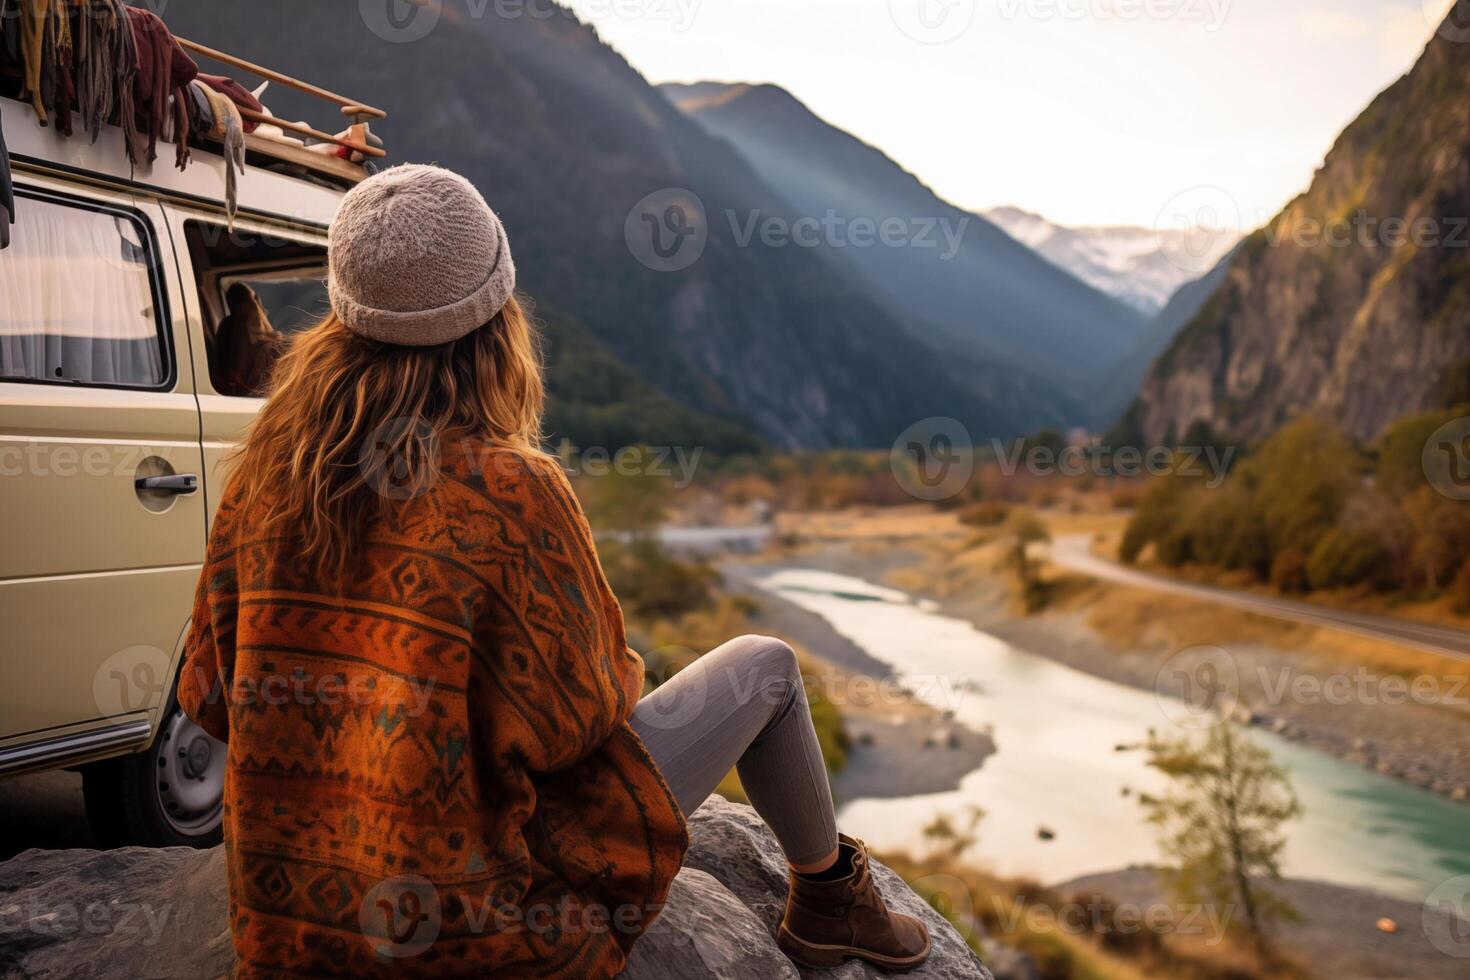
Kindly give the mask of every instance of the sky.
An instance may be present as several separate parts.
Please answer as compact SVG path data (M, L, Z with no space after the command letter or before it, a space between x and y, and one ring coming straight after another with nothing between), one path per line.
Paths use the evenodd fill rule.
M951 202L974 211L1010 203L1068 225L1132 224L1151 228L1196 223L1249 230L1262 224L1306 186L1339 132L1381 91L1412 66L1453 0L570 0L570 5L652 82L712 80L774 83L786 88L824 119L880 148Z

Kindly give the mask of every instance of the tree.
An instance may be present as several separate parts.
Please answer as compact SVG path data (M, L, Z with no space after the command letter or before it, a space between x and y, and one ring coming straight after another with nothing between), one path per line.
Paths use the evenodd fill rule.
M674 489L668 479L649 472L641 466L625 468L612 464L593 474L591 464L583 464L590 474L581 478L579 489L591 524L596 530L613 532L623 539L636 542L652 538L663 521ZM638 449L640 461L652 458L651 453Z
M1279 856L1286 843L1284 825L1302 813L1285 771L1273 762L1268 751L1238 734L1229 723L1220 722L1199 743L1189 737L1171 741L1149 732L1150 765L1167 775L1174 785L1166 797L1140 796L1150 821L1160 829L1162 851L1176 863L1166 874L1172 889L1181 902L1239 907L1241 915L1231 917L1232 926L1245 931L1263 967L1272 960L1267 931L1273 920L1296 918L1296 912L1265 883L1280 880Z
M1423 459L1424 447L1433 433L1446 423L1465 413L1461 411L1439 411L1406 416L1393 423L1384 433L1377 445L1376 475L1381 486L1390 493L1402 497L1426 485Z
M1030 559L1029 548L1030 544L1050 541L1050 535L1045 525L1027 510L1015 510L1006 521L1004 531L1006 546L1006 564L1017 572L1021 588L1023 601L1028 612L1033 612L1042 608L1046 602L1045 585L1040 579L1035 563Z
M1365 532L1334 528L1321 538L1309 557L1307 569L1311 586L1315 589L1330 589L1384 581L1389 565L1388 556L1379 539Z
M1200 481L1178 474L1177 459L1171 462L1169 472L1155 478L1128 523L1120 547L1120 560L1131 565L1149 544L1156 544L1175 529L1182 522L1191 500L1191 492Z
M1362 481L1360 457L1333 424L1306 414L1278 431L1232 474L1232 480L1238 475L1252 492L1270 540L1271 552L1265 567L1278 554L1292 548L1309 555L1322 537L1335 525L1346 500Z

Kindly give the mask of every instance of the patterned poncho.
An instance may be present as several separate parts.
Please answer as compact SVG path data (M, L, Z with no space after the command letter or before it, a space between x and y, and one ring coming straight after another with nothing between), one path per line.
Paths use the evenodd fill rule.
M361 560L344 589L324 589L303 571L292 539L263 537L227 492L212 530L178 691L185 712L228 745L224 827L238 976L612 977L622 968L628 948L656 916L687 845L687 827L667 785L627 722L644 684L642 662L625 647L622 615L599 565L587 523L560 467L551 458L477 443L444 444L437 477L427 490L399 501L366 534Z

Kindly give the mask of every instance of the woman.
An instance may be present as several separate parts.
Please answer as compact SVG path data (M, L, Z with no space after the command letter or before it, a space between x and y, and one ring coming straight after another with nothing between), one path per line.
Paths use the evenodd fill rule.
M224 820L238 975L613 976L662 904L688 841L685 820L732 766L789 857L791 890L778 941L791 958L821 967L854 955L892 969L919 965L930 939L918 920L887 912L868 875L864 845L836 833L826 775L792 650L773 638L743 637L714 650L640 702L644 673L598 563L588 525L559 465L537 450L543 390L532 327L513 295L515 272L503 227L470 183L442 169L409 165L378 174L347 194L329 237L329 287L334 313L294 342L274 371L272 393L241 447L212 528L178 695L186 713L229 746Z

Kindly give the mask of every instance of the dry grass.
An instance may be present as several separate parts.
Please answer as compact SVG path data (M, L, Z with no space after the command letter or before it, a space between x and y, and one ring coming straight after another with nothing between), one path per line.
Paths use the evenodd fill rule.
M1453 597L1443 596L1430 600L1420 600L1376 592L1363 588L1314 592L1307 596L1287 595L1268 583L1261 582L1246 572L1195 565L1170 567L1158 562L1150 545L1145 549L1133 566L1139 570L1198 584L1234 589L1267 596L1306 600L1319 605L1355 612L1392 616L1442 626L1470 629L1470 616L1455 611ZM1119 511L1117 522L1103 522L1097 529L1083 528L1055 533L1094 533L1092 554L1117 562L1124 529L1129 515Z
M964 535L967 531L954 512L940 511L929 505L916 504L898 507L859 507L827 512L783 512L776 517L777 534L815 540L846 540L950 537Z
M1049 566L1048 580L1052 585L1053 608L1083 612L1089 625L1113 645L1128 650L1176 650L1200 644L1234 647L1258 644L1293 651L1330 669L1362 666L1376 673L1453 678L1465 676L1465 665L1461 661L1413 648L1342 631L1296 623L1214 604L1208 601L1094 580Z
M1123 930L1107 934L1077 927L1078 923L1095 924L1090 917L1079 918L1077 908L1060 917L1057 913L1072 903L1089 908L1093 894L1065 895L1031 882L1001 878L973 866L966 859L943 853L918 858L902 853L879 854L879 859L911 883L932 904L944 912L984 958L988 943L999 942L1029 954L1047 980L1148 980L1162 976L1190 980L1245 980L1259 976L1253 956L1230 939L1210 945L1197 937ZM1302 972L1289 966L1271 975L1283 978L1303 977Z

